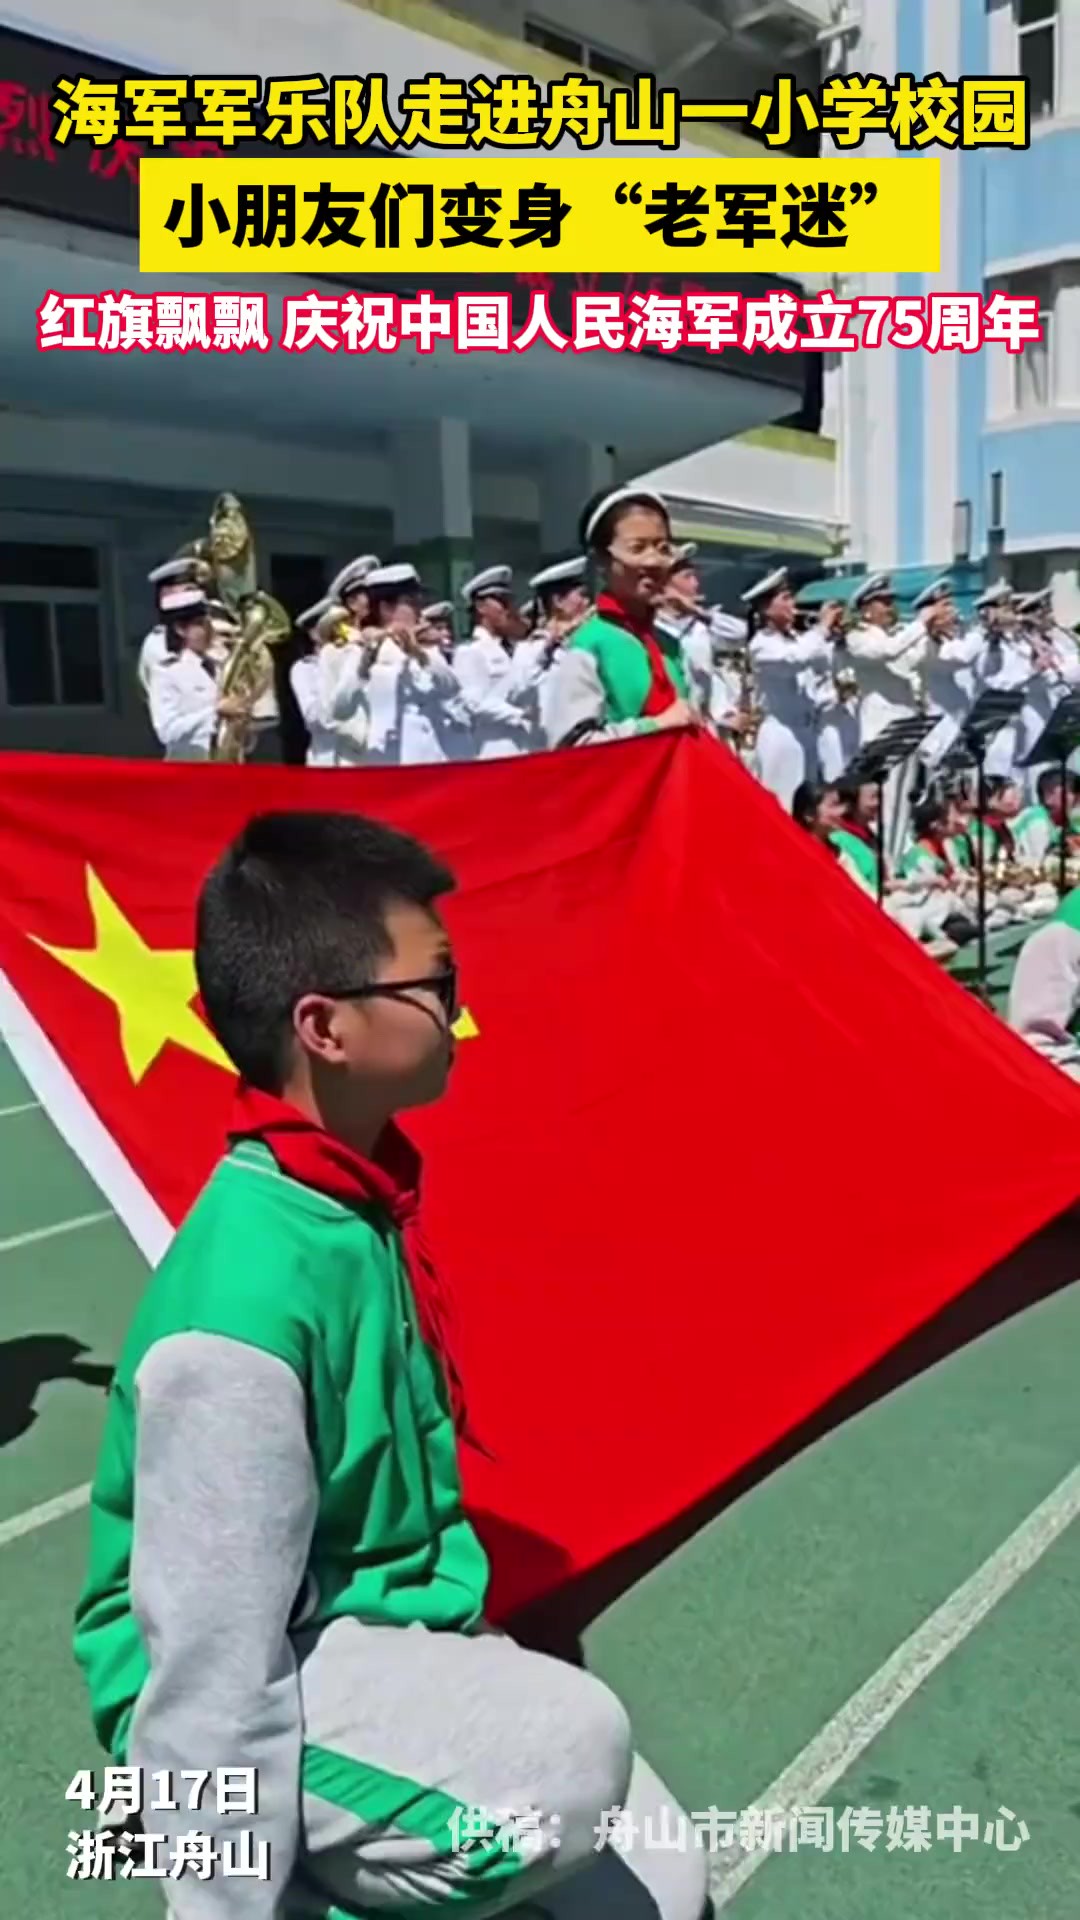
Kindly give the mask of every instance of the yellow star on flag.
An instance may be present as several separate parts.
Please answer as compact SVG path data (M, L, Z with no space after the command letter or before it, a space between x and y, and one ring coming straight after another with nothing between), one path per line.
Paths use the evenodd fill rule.
M87 893L95 930L94 946L84 949L61 949L33 936L34 943L115 1004L119 1017L121 1046L132 1080L138 1085L169 1042L232 1074L236 1069L191 1004L198 992L192 951L150 948L124 915L91 867L86 868ZM468 1009L462 1009L452 1031L459 1041L478 1037L480 1031Z
M94 945L87 949L61 949L35 938L35 943L92 987L113 1001L119 1016L121 1045L132 1080L139 1084L169 1041L232 1074L234 1070L227 1056L191 1004L197 992L193 953L189 950L160 950L149 947L128 921L91 868L86 869L87 893L95 930Z

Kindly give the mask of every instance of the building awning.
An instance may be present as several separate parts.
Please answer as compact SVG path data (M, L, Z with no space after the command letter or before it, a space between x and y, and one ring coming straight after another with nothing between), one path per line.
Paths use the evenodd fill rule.
M805 555L825 562L833 553L831 538L823 529L819 534L808 528L779 531L773 526L750 526L729 527L683 519L677 516L673 528L678 541L696 541L701 547L720 546L754 554Z

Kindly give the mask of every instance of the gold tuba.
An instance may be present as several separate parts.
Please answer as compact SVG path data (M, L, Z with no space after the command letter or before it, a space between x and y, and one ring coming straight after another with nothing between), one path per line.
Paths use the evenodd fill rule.
M250 748L253 711L274 684L274 663L272 649L284 643L291 635L292 623L284 607L269 594L256 590L240 608L240 633L231 650L221 678L220 689L221 696L243 701L244 713L240 718L221 718L211 758L218 762L235 763L242 761Z

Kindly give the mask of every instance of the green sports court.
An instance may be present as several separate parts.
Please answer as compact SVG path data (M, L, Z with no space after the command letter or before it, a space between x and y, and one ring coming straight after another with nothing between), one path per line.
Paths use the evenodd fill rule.
M883 1816L873 1848L835 1836L831 1850L744 1854L717 1866L715 1903L741 1920L869 1920L900 1913L908 1920L1047 1920L1080 1912L1080 1723L1075 1646L1080 1544L1079 1288L1064 1287L972 1341L779 1466L600 1614L584 1635L588 1661L630 1704L641 1746L691 1811L851 1807ZM101 1919L162 1912L159 1885L67 1881L67 1833L94 1820L63 1796L76 1770L100 1765L70 1647L70 1621L85 1550L85 1500L103 1415L108 1369L145 1276L144 1261L88 1176L54 1131L8 1054L0 1049L0 1345L3 1478L0 1514L0 1669L8 1735L2 1883L4 1914ZM958 1808L991 1826L1005 1807L1030 1835L1011 1851L970 1839L959 1850L936 1836L936 1818ZM929 1808L932 1842L927 1852L887 1846L889 1811ZM722 1418L725 1376L738 1354L716 1354L717 1419Z

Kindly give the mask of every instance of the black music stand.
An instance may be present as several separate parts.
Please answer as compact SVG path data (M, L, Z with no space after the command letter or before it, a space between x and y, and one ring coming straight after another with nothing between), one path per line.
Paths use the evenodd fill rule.
M879 796L879 853L877 894L879 905L883 901L885 889L885 851L887 846L885 790L888 777L893 770L910 759L938 724L937 717L920 714L894 721L881 734L861 748L841 776L843 784L877 784Z
M1067 870L1070 817L1068 784L1069 778L1068 762L1080 744L1080 691L1074 691L1066 696L1057 706L1042 734L1021 764L1027 768L1055 764L1061 774L1064 812L1059 854L1058 889L1060 899L1068 890Z
M985 764L988 749L993 739L1023 710L1025 691L1017 689L989 689L980 695L964 721L961 732L961 743L968 751L977 771L976 810L976 848L978 957L977 976L980 997L986 1000L986 856L984 826L987 805Z

